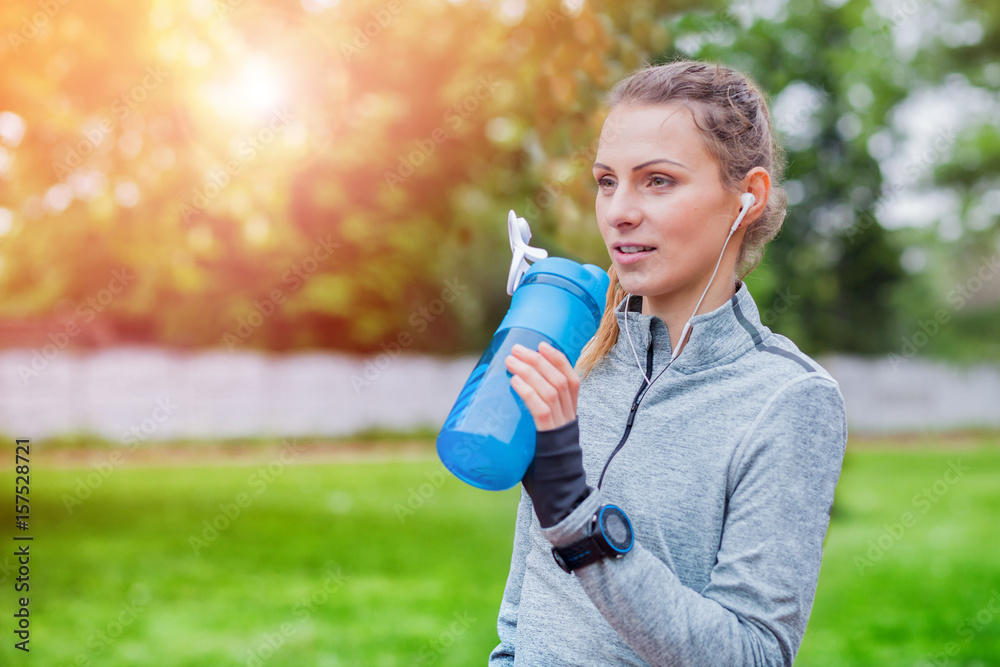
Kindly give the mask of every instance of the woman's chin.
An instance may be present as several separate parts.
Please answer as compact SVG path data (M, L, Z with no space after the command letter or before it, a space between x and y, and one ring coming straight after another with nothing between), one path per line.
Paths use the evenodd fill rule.
M654 285L643 272L632 270L627 266L619 268L616 264L616 270L619 281L625 291L633 295L642 296L646 296L660 292L662 285Z

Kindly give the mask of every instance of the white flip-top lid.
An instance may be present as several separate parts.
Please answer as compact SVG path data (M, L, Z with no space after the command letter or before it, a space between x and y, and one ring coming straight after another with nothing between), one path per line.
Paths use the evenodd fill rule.
M507 282L507 294L512 296L521 279L529 267L528 260L536 262L549 256L546 250L527 245L531 238L531 231L525 218L517 217L514 211L510 210L508 214L507 224L511 250L513 255Z

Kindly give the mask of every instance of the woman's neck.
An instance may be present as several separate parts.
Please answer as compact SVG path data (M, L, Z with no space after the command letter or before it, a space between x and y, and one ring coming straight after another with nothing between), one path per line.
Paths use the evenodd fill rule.
M674 295L663 294L642 298L642 315L654 315L660 318L666 325L672 346L676 348L679 336L690 319L701 294L700 289L697 294ZM737 291L738 282L734 277L730 280L715 280L698 308L697 315L713 311L731 299Z

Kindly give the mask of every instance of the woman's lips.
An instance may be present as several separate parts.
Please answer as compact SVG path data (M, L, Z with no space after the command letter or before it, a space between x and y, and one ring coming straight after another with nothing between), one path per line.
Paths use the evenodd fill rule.
M624 252L619 248L614 248L614 257L615 261L621 264L628 264L637 262L653 254L657 250L655 249L629 253Z

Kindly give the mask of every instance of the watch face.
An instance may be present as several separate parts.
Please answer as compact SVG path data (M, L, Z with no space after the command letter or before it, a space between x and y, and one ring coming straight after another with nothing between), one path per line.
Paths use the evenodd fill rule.
M615 506L609 505L602 509L600 520L603 534L611 547L622 553L629 551L632 545L633 533L630 523L624 512Z

